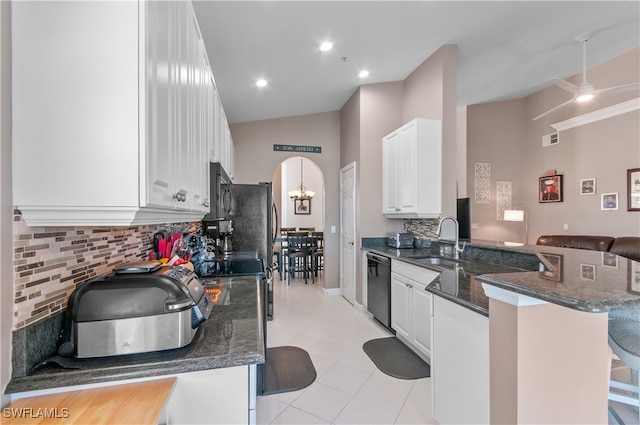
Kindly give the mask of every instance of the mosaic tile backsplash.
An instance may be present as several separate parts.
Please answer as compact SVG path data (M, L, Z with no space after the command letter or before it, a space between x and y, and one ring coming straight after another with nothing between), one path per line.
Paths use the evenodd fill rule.
M403 226L404 230L413 234L415 238L423 240L428 240L434 238L438 238L436 233L439 222L439 219L404 219Z
M107 273L117 264L148 259L148 253L152 248L153 234L159 230L170 230L198 231L199 222L167 225L145 225L125 227L29 227L23 220L19 210L14 210L14 315L13 326L14 330L23 328L33 323L46 319L65 309L68 298L78 283L99 275Z

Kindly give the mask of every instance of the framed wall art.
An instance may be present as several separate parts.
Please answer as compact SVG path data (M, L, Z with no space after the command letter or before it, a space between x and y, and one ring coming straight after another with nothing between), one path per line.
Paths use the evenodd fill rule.
M539 271L539 276L540 278L557 282L563 282L563 256L561 255L546 253L540 253L541 256L544 257L547 263L542 271Z
M601 196L601 210L618 210L618 193L616 192L614 193L603 193Z
M294 214L299 215L309 215L311 214L310 209L310 199L295 199L294 202Z
M640 168L633 169L627 169L627 180L628 198L627 207L628 211L640 211Z
M539 203L563 202L563 175L554 175L552 176L539 177Z
M581 273L580 277L584 280L595 281L596 277L596 267L595 265L585 264L581 264Z
M590 178L586 179L581 179L580 182L580 195L595 195L596 191L596 179L594 178Z
M615 254L608 252L602 252L602 267L618 268L618 256Z

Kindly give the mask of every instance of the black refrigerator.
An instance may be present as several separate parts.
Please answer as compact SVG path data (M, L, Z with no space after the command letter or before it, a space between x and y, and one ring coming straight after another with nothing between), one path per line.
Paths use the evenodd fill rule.
M272 183L261 183L257 184L231 184L231 206L225 218L233 221L233 243L234 251L239 252L256 251L259 258L263 259L266 267L271 269L273 262L273 251L277 230L277 212L273 202Z

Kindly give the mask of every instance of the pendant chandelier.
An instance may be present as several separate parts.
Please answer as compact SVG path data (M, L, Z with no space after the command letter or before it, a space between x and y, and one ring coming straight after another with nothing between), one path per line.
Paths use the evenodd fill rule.
M303 161L302 157L300 161L301 163L300 167L301 169L300 177L301 181L300 185L296 190L287 192L291 199L296 200L308 200L312 199L316 192L306 190L306 189L303 183Z

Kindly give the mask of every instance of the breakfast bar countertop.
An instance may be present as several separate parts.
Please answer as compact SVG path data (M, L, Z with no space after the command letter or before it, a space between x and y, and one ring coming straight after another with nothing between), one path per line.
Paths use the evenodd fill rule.
M482 287L483 283L562 306L581 311L598 313L620 308L640 306L640 263L606 252L561 248L547 246L527 245L514 247L498 242L471 240L460 257L460 268L454 269L427 264L414 257L440 256L439 247L449 242L434 242L429 246L411 249L397 249L388 247L382 243L382 237L363 241L361 249L384 255L393 259L442 272L440 280L430 284L427 288L430 292L484 315L489 316L489 303ZM541 255L548 264L554 265L555 270L539 271Z
M73 386L161 376L212 369L264 363L265 353L262 317L261 313L260 282L254 275L222 278L201 278L202 283L218 290L214 291L213 308L207 320L202 324L189 345L181 348L157 352L99 358L81 359L54 356L35 371L23 377L12 379L7 386L5 393L14 393Z

